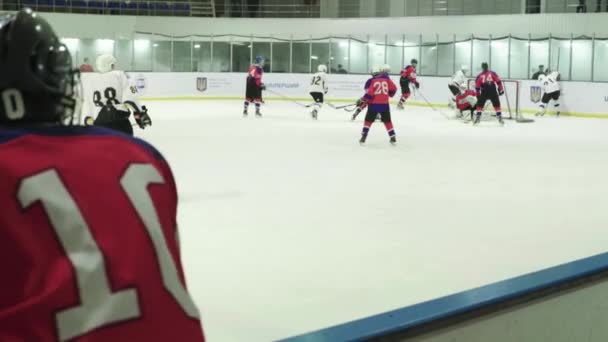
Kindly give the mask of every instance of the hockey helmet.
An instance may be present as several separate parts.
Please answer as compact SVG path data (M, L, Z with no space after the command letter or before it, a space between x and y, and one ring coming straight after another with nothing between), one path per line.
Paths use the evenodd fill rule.
M323 73L327 72L327 68L326 65L323 64L319 64L317 68L318 72L325 72Z
M418 63L417 59L412 59L410 62L411 65L417 66Z
M255 62L256 64L260 64L260 65L264 64L265 60L266 59L262 56L256 56L255 58Z
M72 68L72 61L71 56L66 46L62 44L49 24L29 8L25 8L13 14L0 18L0 76L0 90L2 94L0 108L0 124L15 123L34 123L38 122L70 124L78 122L77 111L78 98L76 94L79 87L78 79L79 74L78 70Z
M109 54L103 54L99 56L98 56L96 60L96 68L99 73L106 73L112 71L115 67L117 62L114 56Z
M375 65L372 67L371 74L374 76L378 75L382 73L382 67L379 65Z
M384 64L382 67L382 72L387 73L389 73L391 69L390 65L388 64Z

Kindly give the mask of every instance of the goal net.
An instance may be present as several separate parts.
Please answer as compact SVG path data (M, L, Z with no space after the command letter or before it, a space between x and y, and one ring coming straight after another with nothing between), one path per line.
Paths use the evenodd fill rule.
M500 96L501 107L503 115L503 118L525 123L534 121L534 120L523 117L520 107L520 95L521 97L520 81L514 80L502 80L505 92L504 95ZM490 101L487 101L483 107L483 118L490 119L491 117L495 117L495 111ZM475 89L475 79L468 79L468 89Z

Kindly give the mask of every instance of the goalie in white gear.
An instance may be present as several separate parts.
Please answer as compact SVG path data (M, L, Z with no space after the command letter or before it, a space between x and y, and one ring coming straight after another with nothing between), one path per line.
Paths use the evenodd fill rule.
M560 103L559 101L561 93L559 82L560 76L558 71L548 72L548 75L540 75L538 80L543 91L543 95L541 100L540 109L538 113L535 114L538 116L542 116L546 113L546 108L551 100L555 101L554 102L554 108L556 111L556 115L559 116L560 114Z
M452 78L448 83L448 87L453 96L450 98L449 107L457 107L455 104L456 100L456 96L467 90L467 80L466 73L468 69L468 66L462 65L460 70L456 71Z
M116 70L116 59L111 55L105 54L99 56L96 61L96 73L86 73L82 79L84 99L83 113L85 117L85 125L95 125L113 129L122 132L126 134L133 135L133 129L129 117L132 112L138 126L143 129L147 126L151 126L151 120L148 114L146 106L141 106L136 99L137 93L137 87L130 85L129 80L124 71Z
M309 92L315 102L311 114L312 118L316 120L318 118L318 114L323 105L324 101L324 95L328 93L327 80L327 67L322 64L318 66L318 73L313 74L309 89Z

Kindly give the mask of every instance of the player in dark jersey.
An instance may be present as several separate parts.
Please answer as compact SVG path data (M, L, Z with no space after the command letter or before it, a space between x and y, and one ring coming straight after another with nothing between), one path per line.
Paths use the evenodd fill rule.
M169 165L154 148L141 140L106 128L78 126L77 106L78 71L73 69L69 51L59 40L48 23L28 8L0 19L0 190L0 268L3 274L0 295L0 341L66 341L91 342L114 341L204 341L198 310L185 288L176 231L177 192Z
M249 69L246 84L246 98L244 104L244 108L243 115L246 117L248 114L248 108L250 103L253 102L255 103L256 111L256 117L261 117L262 115L260 110L262 99L262 91L265 90L265 86L262 81L263 70L263 66L265 61L262 56L257 56L255 59L255 64L251 65Z
M475 85L478 96L476 108L477 112L476 117L473 123L477 125L480 121L482 112L486 102L491 101L495 111L498 120L501 125L505 123L502 118L500 99L499 96L504 94L504 86L499 76L494 72L489 69L488 63L483 62L481 66L483 71L477 76Z
M409 65L404 68L401 73L400 82L401 89L402 95L397 106L398 109L403 109L405 102L410 98L411 94L410 84L412 84L418 89L420 85L416 77L416 70L418 62L416 59L412 59Z

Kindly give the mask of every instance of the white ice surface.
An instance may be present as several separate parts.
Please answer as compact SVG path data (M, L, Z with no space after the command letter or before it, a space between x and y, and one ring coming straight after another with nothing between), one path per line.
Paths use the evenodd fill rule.
M209 342L269 341L395 309L606 251L608 246L606 194L608 190L608 120L545 117L531 124L483 122L479 128L448 120L428 108L406 107L405 111L393 111L399 146L391 147L383 125L374 123L366 148L358 145L361 122L349 122L349 113L324 108L318 121L312 121L305 110L287 102L270 103L263 107L264 118L241 118L241 101L162 101L147 103L155 126L138 134L158 147L173 167L180 194L179 217L183 255L189 289L201 309L204 329Z

